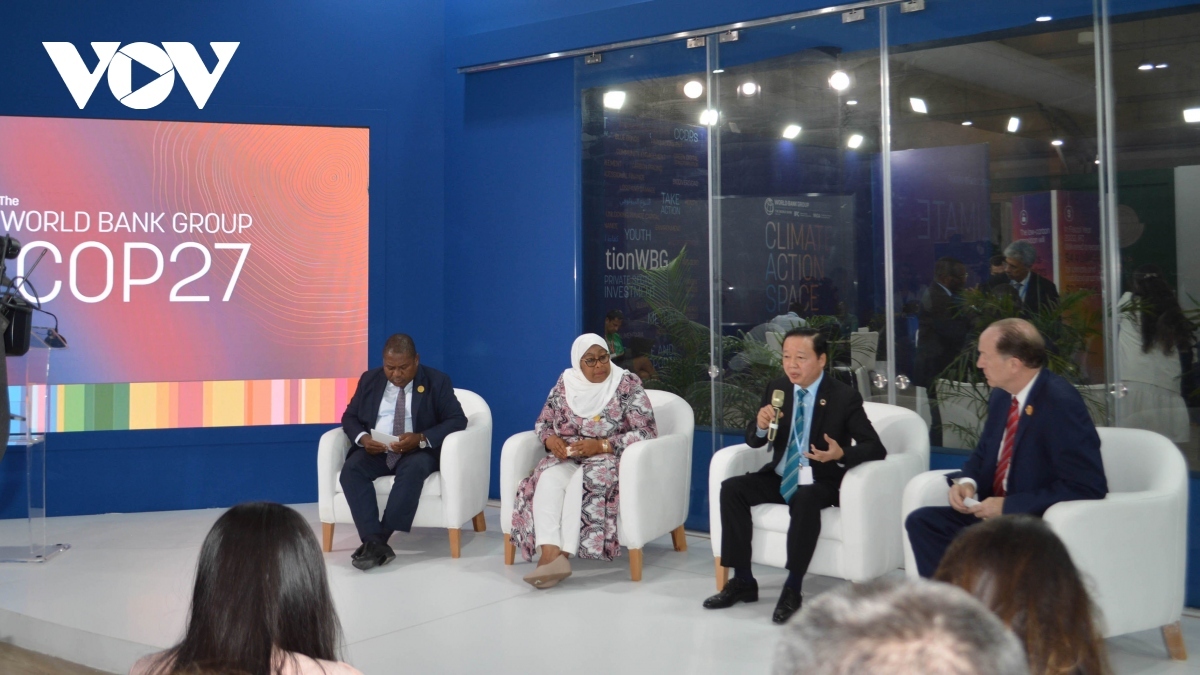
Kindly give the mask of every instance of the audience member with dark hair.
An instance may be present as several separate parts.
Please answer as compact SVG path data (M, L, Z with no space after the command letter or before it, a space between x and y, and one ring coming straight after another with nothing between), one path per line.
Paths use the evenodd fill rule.
M975 450L957 474L950 474L949 506L926 506L910 513L905 524L921 576L931 577L951 541L963 530L983 520L1005 514L1026 513L1040 516L1051 506L1061 501L1104 498L1107 488L1098 434L1079 391L1069 382L1045 368L1047 361L1046 343L1036 328L1024 319L1008 318L993 323L980 335L978 364L991 389L987 419Z
M773 675L1027 675L1029 671L1019 640L981 603L956 587L924 581L899 583L879 581L860 585L848 585L822 594L788 625L776 651Z
M1133 290L1124 294L1120 300L1121 313L1118 330L1118 353L1119 371L1128 391L1118 401L1123 425L1157 432L1178 443L1186 443L1190 436L1190 424L1186 403L1182 395L1181 384L1183 370L1181 357L1190 356L1195 328L1183 313L1175 293L1157 266L1145 264L1133 273Z
M1093 604L1066 547L1045 522L1032 516L1018 515L993 519L965 531L949 547L933 578L962 588L984 602L1024 644L1032 675L1104 675L1110 672L1104 642L1096 620Z
M326 579L325 563L311 526L293 509L274 503L251 503L232 507L218 519L203 542L199 557L189 620L183 640L172 649L140 659L131 670L131 675L167 675L198 672L241 673L248 675L354 675L360 671L336 659L341 630Z
M785 376L770 382L763 393L760 411L747 427L746 442L752 447L772 446L771 460L758 471L724 480L719 493L722 531L720 566L734 569L734 575L719 593L704 600L704 608L724 609L738 602L753 602L758 600L758 586L751 569L753 524L751 509L760 504L789 505L790 523L787 538L787 568L790 572L772 617L776 623L784 623L802 606L801 584L815 551L821 528L821 510L839 504L840 483L848 470L864 462L885 459L886 451L865 412L859 391L824 374L827 363L828 341L821 331L813 328L796 328L785 334L782 346L782 362ZM777 390L783 403L777 409L771 402ZM774 439L768 429L779 420Z

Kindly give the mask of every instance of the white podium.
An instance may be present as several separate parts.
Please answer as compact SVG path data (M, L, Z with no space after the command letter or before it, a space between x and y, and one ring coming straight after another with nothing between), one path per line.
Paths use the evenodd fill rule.
M0 562L44 562L70 548L69 544L47 542L46 522L46 432L52 428L49 417L49 376L52 353L57 350L46 345L45 330L35 327L32 332L29 351L22 357L8 357L7 362L9 382L14 383L9 389L12 420L8 445L9 455L15 450L23 449L25 454L26 484L28 500L28 542L5 542L0 547Z

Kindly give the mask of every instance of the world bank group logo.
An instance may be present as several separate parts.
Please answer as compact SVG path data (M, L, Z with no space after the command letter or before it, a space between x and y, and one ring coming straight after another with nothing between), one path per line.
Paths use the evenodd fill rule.
M772 198L766 198L764 204L764 208L765 212L768 216L773 215L774 211L774 203Z
M79 109L84 109L106 71L110 91L119 102L132 109L145 110L157 106L167 98L173 89L177 72L199 109L203 109L240 43L236 42L209 42L210 47L218 60L210 72L194 46L185 42L163 42L160 46L145 42L136 42L123 45L119 42L95 42L89 43L97 58L97 65L91 71L71 42L42 42ZM155 76L134 91L134 63Z
M1022 209L1020 213L1020 222L1022 226L1028 225L1028 213L1026 210Z
M1065 209L1065 220L1068 222L1073 222L1073 218L1074 214L1073 207L1072 205L1068 204Z

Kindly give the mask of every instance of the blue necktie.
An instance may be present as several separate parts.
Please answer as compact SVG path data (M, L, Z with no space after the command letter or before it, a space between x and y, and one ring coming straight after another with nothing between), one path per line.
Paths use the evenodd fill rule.
M785 503L789 502L799 486L799 476L801 467L809 465L808 458L803 456L803 448L801 448L801 440L805 423L805 411L804 400L807 394L806 389L799 389L794 405L794 414L784 466L784 471L780 491Z
M392 435L397 437L406 433L406 393L404 388L400 388L398 392L393 421ZM389 471L394 470L401 456L399 453L393 452L389 450L385 456L386 465Z

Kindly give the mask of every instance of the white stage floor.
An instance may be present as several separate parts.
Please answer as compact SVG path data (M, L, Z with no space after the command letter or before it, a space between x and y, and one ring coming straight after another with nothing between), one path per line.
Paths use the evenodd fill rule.
M668 536L646 548L643 582L630 582L626 557L612 563L576 562L574 575L557 588L538 592L520 581L529 564L504 567L497 508L487 508L487 533L464 532L462 558L452 560L445 530L423 530L391 539L398 558L387 566L364 574L350 566L349 555L358 542L352 526L339 524L332 553L326 555L332 588L345 634L344 658L368 675L396 673L520 673L561 671L575 673L767 673L780 630L769 619L784 576L783 570L755 569L764 595L759 603L709 612L699 605L714 590L711 549L707 538L689 535L689 553L674 552ZM190 598L192 577L200 543L221 509L55 518L47 524L51 540L71 543L72 549L45 564L0 564L0 640L110 672L124 673L139 656L170 646L181 637ZM1184 631L1192 661L1170 662L1156 630L1108 641L1117 673L1200 673L1200 619L1184 617ZM26 521L0 521L0 541L20 541ZM846 582L810 575L805 584L807 597ZM296 506L319 534L316 504Z

